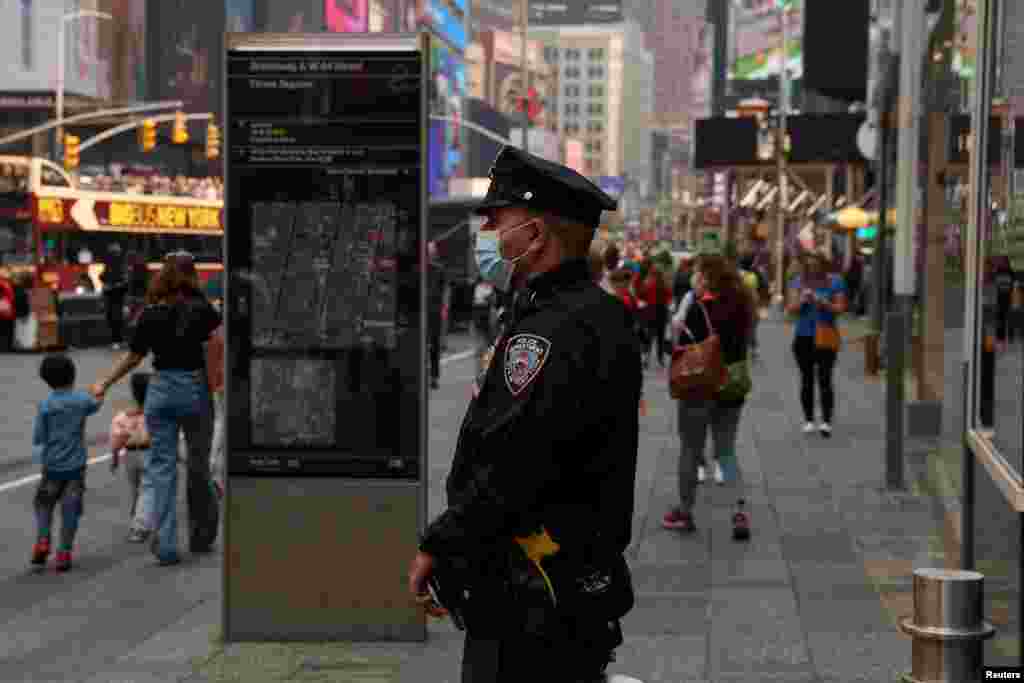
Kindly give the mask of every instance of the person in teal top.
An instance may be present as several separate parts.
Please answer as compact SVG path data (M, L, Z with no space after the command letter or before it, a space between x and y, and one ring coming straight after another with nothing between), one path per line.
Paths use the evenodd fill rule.
M789 282L786 311L797 318L793 351L801 374L801 403L805 418L804 433L811 433L816 430L826 438L831 436L834 407L833 373L838 352L817 347L815 341L816 329L819 324L835 325L837 316L845 312L847 304L847 288L841 276L829 272L827 259L818 252L801 254L801 272ZM822 421L815 426L815 383L820 390Z

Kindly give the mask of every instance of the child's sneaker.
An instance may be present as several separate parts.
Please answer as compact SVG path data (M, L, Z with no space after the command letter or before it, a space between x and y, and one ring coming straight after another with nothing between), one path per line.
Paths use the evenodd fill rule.
M808 434L814 433L818 429L813 421L809 421L805 423L803 429L803 433Z
M830 438L832 434L832 427L830 423L822 421L818 426L819 430L823 438Z
M43 538L34 544L32 552L32 564L37 565L45 565L51 550L49 539Z
M66 571L72 568L72 559L70 551L59 551L56 556L56 570L60 572Z

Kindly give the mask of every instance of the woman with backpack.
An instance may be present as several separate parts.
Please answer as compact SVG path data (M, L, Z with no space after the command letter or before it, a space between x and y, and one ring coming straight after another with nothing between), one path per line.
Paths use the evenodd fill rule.
M737 478L735 447L742 408L751 388L747 356L749 337L756 309L754 298L741 279L735 266L719 253L709 253L698 256L694 267L692 301L672 322L678 346L684 348L703 344L716 334L719 341L719 359L726 372L712 390L696 392L677 399L679 436L681 442L678 475L680 504L666 513L662 521L663 528L692 532L696 529L693 514L698 480L697 471L704 458L704 448L708 432L712 435L715 456L721 468L725 482L734 483ZM744 540L750 536L750 522L743 498L738 498L733 516L733 539ZM675 364L681 360L674 360L671 374L675 375Z

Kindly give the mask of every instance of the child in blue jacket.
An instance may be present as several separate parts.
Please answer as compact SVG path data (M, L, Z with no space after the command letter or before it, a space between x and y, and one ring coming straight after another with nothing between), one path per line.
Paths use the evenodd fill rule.
M71 552L83 508L87 454L85 444L85 424L87 417L96 413L103 403L88 392L74 389L76 371L74 363L66 356L57 354L46 357L41 363L39 373L44 382L51 388L51 393L39 405L33 432L33 456L42 466L42 477L34 499L34 506L38 530L37 539L32 552L32 564L45 565L51 549L51 528L54 508L59 500L62 508L61 542L56 558L56 571L66 571L72 567Z

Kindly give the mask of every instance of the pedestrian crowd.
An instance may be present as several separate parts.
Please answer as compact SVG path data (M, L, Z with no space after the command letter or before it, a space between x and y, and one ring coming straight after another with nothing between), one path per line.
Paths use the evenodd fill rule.
M679 503L664 513L663 527L689 533L696 530L694 515L697 487L711 477L719 485L735 485L738 479L735 450L741 416L756 377L751 362L759 359L757 332L763 308L769 301L768 269L758 253L750 252L737 257L715 246L704 247L695 254L684 253L677 261L650 251L624 257L618 244L594 241L589 261L596 284L621 301L634 317L634 332L643 351L643 369L648 370L655 365L671 379L686 366L687 349L699 349L713 339L721 378L713 390L685 392L677 396L677 433L681 444L677 475ZM836 319L847 307L845 279L831 261L816 251L799 255L795 270L787 285L787 309L795 330L792 351L799 367L798 385L805 414L805 432L831 436L834 416L833 371L841 342ZM732 534L737 541L751 537L751 519L742 497L736 497ZM814 388L820 393L820 421L815 423ZM709 433L713 447L709 459L704 452Z
M126 353L110 371L85 390L75 388L76 370L72 359L62 354L47 355L40 364L40 375L51 391L38 407L33 434L33 455L43 471L34 501L38 536L32 551L32 564L44 566L51 551L53 510L59 501L62 511L62 527L56 562L58 572L71 569L74 538L83 510L87 462L84 438L86 419L98 411L110 387L129 375L134 406L115 414L110 428L111 468L115 471L123 467L129 490L128 542L150 542L150 549L160 566L180 563L177 524L178 465L186 469L188 494L189 550L193 553L210 553L217 537L224 476L224 339L221 315L202 294L193 258L186 251L169 254L145 293L145 299ZM153 372L132 372L151 354Z

